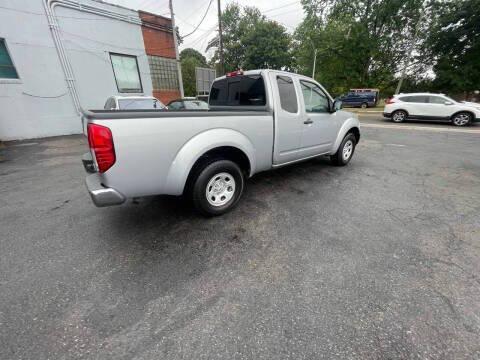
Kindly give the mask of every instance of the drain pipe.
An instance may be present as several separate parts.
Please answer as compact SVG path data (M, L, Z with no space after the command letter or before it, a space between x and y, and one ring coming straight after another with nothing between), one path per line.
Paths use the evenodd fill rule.
M79 95L76 86L76 82L73 70L60 34L60 28L55 13L55 7L59 6L90 13L138 25L142 25L141 20L137 17L116 13L94 5L87 5L71 0L45 0L43 3L47 16L48 22L56 49L64 72L68 90L72 98L77 114L81 115L84 112L81 106Z

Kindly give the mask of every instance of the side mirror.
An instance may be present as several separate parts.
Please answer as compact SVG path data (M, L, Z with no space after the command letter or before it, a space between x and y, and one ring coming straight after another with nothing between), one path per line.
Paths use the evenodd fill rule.
M454 104L450 101L446 101L445 100L444 105L452 105Z
M335 112L342 109L342 101L338 99L336 99L333 104L333 107L332 112Z

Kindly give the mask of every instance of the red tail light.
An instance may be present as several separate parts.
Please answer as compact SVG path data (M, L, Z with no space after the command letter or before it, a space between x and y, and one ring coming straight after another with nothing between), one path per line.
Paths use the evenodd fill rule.
M391 104L396 102L396 99L392 97L392 98L387 99L385 103L386 104Z
M103 173L113 166L116 160L115 152L111 130L107 127L96 124L88 124L87 128L89 145L93 152L95 156L98 167L99 172Z

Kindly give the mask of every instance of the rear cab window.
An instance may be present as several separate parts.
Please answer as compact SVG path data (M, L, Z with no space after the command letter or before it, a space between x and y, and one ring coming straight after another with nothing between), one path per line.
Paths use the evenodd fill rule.
M240 76L229 77L216 81L213 83L209 99L209 105L214 106L266 106L266 91L263 77L260 75L238 75Z

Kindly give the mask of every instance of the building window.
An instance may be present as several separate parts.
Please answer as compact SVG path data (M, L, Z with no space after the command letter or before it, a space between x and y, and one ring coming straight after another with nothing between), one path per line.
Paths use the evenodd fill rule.
M152 82L153 88L155 90L179 90L178 73L177 64L175 59L172 59L149 55L148 58Z
M18 74L12 61L7 48L5 40L0 38L0 78L7 79L19 79Z
M121 93L139 93L143 92L139 69L137 59L135 56L118 54L111 53L110 56L112 64L118 91Z

